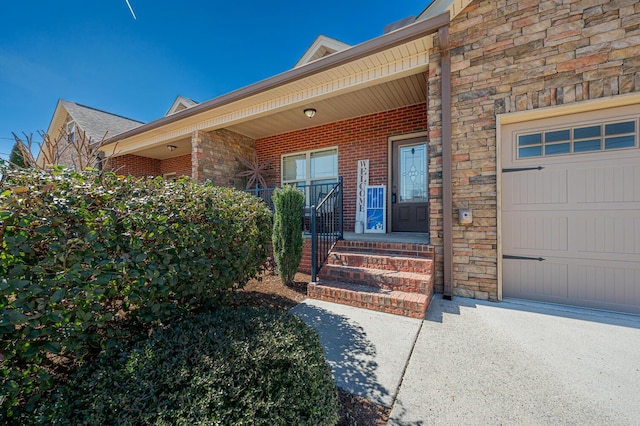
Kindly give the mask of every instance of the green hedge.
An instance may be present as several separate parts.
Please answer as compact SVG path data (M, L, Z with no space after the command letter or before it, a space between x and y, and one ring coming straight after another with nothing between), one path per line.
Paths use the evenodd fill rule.
M87 354L117 345L124 339L131 339L131 324L144 331L154 324L171 320L189 311L225 298L235 289L257 275L266 259L272 218L270 211L256 198L235 190L198 184L188 179L169 181L158 179L143 180L109 174L101 175L91 172L78 173L58 168L55 172L1 170L4 175L0 196L0 353L3 359L0 371L0 421L36 407L41 392L54 384L51 372L53 357L81 362Z
M333 425L337 422L338 404L336 388L325 360L317 334L295 316L271 310L243 308L238 310L225 308L173 324L152 334L150 338L125 352L108 351L95 363L81 368L61 390L44 404L37 420L39 424L68 425L189 425L210 424L233 425Z

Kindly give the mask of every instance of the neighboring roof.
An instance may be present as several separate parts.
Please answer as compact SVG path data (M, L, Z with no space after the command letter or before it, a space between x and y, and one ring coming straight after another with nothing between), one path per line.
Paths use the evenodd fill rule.
M191 99L182 96L178 96L175 100L172 105L168 111L165 115L166 116L170 115L188 108L198 104L198 103Z
M80 130L85 132L90 143L96 143L132 129L142 125L145 123L135 120L63 99L59 99L50 122L47 132L51 141L57 141L69 115ZM42 158L42 150L40 150L36 161L41 164Z
M433 0L431 4L425 8L421 14L415 19L418 21L429 19L449 11L451 21L455 17L474 0Z
M105 138L111 137L144 124L142 122L73 102L60 99L59 106L63 107L75 122L81 130L85 131L87 135L93 142L97 142ZM56 129L48 129L56 131Z
M301 66L334 53L347 49L352 46L347 44L320 34L296 64L294 68Z

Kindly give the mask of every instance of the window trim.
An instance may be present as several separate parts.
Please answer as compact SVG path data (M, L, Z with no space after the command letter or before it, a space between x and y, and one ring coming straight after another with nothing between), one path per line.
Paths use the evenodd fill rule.
M65 128L66 138L68 143L72 143L76 141L77 123L72 118L65 123Z
M639 147L640 133L640 118L636 117L628 117L624 119L617 117L606 120L600 120L596 122L588 123L576 123L572 125L561 125L529 131L518 132L514 136L515 160L520 161L543 158L551 158L587 154L618 151L630 149L636 149ZM634 122L635 131L610 135L606 135L606 127L613 124L629 123L627 122ZM606 143L608 139L627 136L633 136L635 140L633 146L629 146L618 148L607 148ZM600 127L600 136L575 138L575 130L589 127ZM575 151L575 143L592 141L595 140L600 140L600 148L591 150L579 151ZM546 143L546 134L563 131L569 131L569 139ZM520 145L520 137L540 134L540 142L538 143ZM547 153L545 147L550 146L557 146L569 143L569 152ZM540 155L520 156L520 148L533 148L540 147Z
M314 181L334 179L337 182L339 178L339 151L338 146L331 146L314 149L294 152L289 152L285 154L281 154L281 175L280 177L281 185L289 184L290 185L296 185L299 183L303 183L308 186ZM328 151L331 150L335 150L336 155L337 169L336 167L337 174L333 176L311 179L311 154L324 151ZM305 155L306 166L306 175L305 179L300 179L286 180L285 177L284 163L285 157L299 156L300 155Z

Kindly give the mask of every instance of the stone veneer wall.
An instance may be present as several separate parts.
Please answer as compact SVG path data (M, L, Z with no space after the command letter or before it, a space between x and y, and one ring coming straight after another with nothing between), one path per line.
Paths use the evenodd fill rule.
M453 205L455 217L453 232L454 294L493 300L497 299L496 115L578 102L640 91L640 5L637 0L475 0L452 21L450 28L452 79L452 105ZM440 59L437 46L432 53L429 72L429 88L430 170L432 177L441 171L441 133ZM432 242L436 245L436 289L442 292L442 181L431 179L432 210L431 219ZM457 226L457 213L460 208L473 209L474 221L472 226Z
M269 180L268 184L280 185L281 169L281 155L337 146L338 150L338 174L343 177L344 230L353 233L355 222L357 171L357 161L361 159L369 159L369 181L371 185L388 184L388 137L425 131L427 127L427 115L426 104L422 103L415 105L304 129L256 140L256 149L260 161L269 160L273 171L273 178Z
M235 158L240 157L252 160L255 149L255 141L249 137L224 129L207 132L194 132L192 139L192 153L191 157L192 171L192 177L200 181L209 180L216 185L227 186L244 189L246 179L234 177L238 173L245 170L244 166Z

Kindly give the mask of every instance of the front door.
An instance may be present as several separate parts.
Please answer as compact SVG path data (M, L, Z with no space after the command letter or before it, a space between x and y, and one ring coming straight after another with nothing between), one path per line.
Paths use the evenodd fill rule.
M392 232L428 232L428 187L427 178L428 174L427 157L427 145L425 139L411 139L392 142L392 193L391 197L392 207Z

